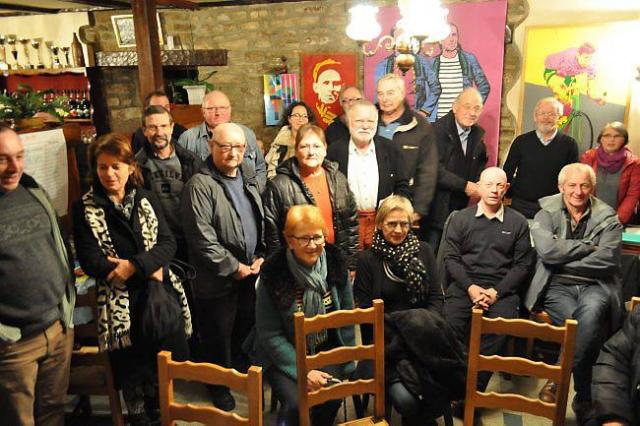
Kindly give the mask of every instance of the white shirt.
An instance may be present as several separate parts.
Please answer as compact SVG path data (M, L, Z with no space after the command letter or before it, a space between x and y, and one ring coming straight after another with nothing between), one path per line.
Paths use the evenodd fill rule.
M379 181L377 161L374 142L372 140L364 153L360 152L352 140L350 140L348 151L348 169L347 174L349 187L353 193L358 210L376 210L376 206Z
M536 134L541 143L545 146L549 145L551 142L555 137L557 135L558 129L556 128L554 132L549 139L545 140L542 134L537 130L536 129Z
M464 154L466 155L467 148L468 142L468 137L470 133L471 129L471 128L464 129L456 122L456 126L458 131L459 137L461 144L462 149Z
M484 215L487 219L491 220L496 219L500 222L504 222L504 207L502 204L496 213L492 216L489 215L491 214L487 214L482 207L481 203L478 203L476 212L475 216L480 217Z

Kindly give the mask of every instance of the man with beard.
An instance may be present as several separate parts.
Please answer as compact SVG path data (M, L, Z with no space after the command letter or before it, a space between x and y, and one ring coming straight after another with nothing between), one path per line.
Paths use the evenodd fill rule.
M178 216L180 199L184 185L201 167L201 160L190 151L174 143L171 136L174 127L174 123L169 111L160 106L149 106L144 111L142 121L142 127L146 142L142 149L135 155L142 172L145 187L157 195L161 203L164 214L176 239L177 247L176 258L183 260L187 259L186 245L182 228L182 219Z
M169 99L165 92L160 90L156 90L146 95L144 101L144 108L151 106L163 106L167 111L171 112L171 104ZM145 145L146 139L143 128L141 127L134 132L131 143L134 154L138 152ZM178 123L174 123L172 137L176 142L182 133L184 133L187 129Z
M540 209L538 199L558 193L558 187L556 178L563 167L568 164L578 162L578 147L575 139L558 131L557 123L562 111L562 104L553 97L540 99L534 110L534 121L537 129L521 135L514 139L503 167L511 186L509 195L512 199L511 207L523 214L527 219L532 219Z

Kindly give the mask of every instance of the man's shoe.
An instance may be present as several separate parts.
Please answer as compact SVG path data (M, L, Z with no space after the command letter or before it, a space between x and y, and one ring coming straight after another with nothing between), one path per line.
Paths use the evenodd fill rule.
M549 403L555 403L556 399L557 388L557 384L550 380L549 379L540 391L538 396L541 401Z
M575 398L574 399L571 406L576 416L576 422L579 426L585 424L589 419L593 417L594 413L593 406L591 401L582 401Z
M223 386L209 386L208 388L210 393L212 402L215 406L221 410L226 411L232 411L235 407L235 399L231 394L228 388Z

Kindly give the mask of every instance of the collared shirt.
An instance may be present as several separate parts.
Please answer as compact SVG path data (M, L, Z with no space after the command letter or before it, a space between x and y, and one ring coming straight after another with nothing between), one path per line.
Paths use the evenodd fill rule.
M458 132L459 137L461 144L462 149L464 154L466 155L467 148L468 142L468 138L471 131L470 127L466 129L462 128L458 123L459 122L455 121Z
M491 216L486 212L485 212L480 203L478 203L476 212L475 217L480 217L484 215L487 219L491 220L496 219L500 222L504 222L504 207L502 204L499 209L495 214L496 215Z
M536 129L536 134L541 143L545 146L549 145L554 138L556 137L558 131L557 127L554 132L550 138L546 140L544 138L542 134L537 130Z
M591 210L590 208L591 204L591 200L589 200L585 212L581 216L578 222L576 222L563 201L562 211L564 212L567 221L569 226L567 228L567 239L582 239L586 230L587 223L590 216Z
M399 121L393 121L386 126L382 120L379 120L378 132L377 134L389 140L393 140L394 133L401 124Z
M375 145L372 140L364 153L358 150L352 139L350 139L348 151L349 153L347 174L349 187L353 193L358 210L375 210L376 206L379 180L377 159L376 156Z

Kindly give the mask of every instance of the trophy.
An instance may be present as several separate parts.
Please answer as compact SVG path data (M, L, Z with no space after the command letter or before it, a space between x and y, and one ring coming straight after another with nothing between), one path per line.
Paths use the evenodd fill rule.
M8 65L6 61L6 54L5 50L6 38L4 35L0 35L0 70L4 71L8 69Z
M64 54L65 61L66 63L66 67L72 67L69 56L70 48L69 46L65 46L61 48L61 49Z
M52 64L52 68L61 68L61 64L59 60L58 53L59 55L59 47L55 45L52 45L50 51L51 49L52 55L52 59L53 63Z
M31 61L31 67L34 69L38 68L39 69L44 68L44 64L41 62L40 53L39 49L42 41L42 39L32 39L31 41L31 45L33 48L35 52L35 56L34 60Z
M31 68L29 61L28 49L29 39L25 38L20 38L19 41L22 45L23 53L24 58L23 59L24 65L21 67L25 69Z
M16 41L15 36L9 36L7 40L7 44L10 46L10 50L13 58L14 59L13 64L11 68L14 69L19 69L20 67L17 60L18 56L18 52L16 49Z

